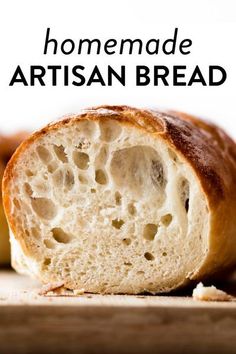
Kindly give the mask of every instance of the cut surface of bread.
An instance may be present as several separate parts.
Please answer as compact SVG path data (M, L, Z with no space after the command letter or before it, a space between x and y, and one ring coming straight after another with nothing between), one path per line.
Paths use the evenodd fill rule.
M191 279L201 279L224 268L228 268L236 264L236 252L235 220L230 219L232 210L227 213L228 193L231 194L231 207L235 211L235 174L235 144L227 137L225 148L233 150L226 157L221 154L218 158L218 164L227 161L224 179L222 167L215 167L215 153L219 155L216 146L207 146L214 141L211 130L218 129L206 124L209 132L200 127L201 121L191 121L186 117L123 107L112 107L108 106L85 111L50 125L33 135L19 148L7 167L4 180L4 199L7 216L12 232L12 261L15 268L39 278L43 283L61 282L69 289L83 289L87 292L104 293L121 293L134 294L146 291L154 293L170 291L186 283ZM219 223L219 217L227 218Z

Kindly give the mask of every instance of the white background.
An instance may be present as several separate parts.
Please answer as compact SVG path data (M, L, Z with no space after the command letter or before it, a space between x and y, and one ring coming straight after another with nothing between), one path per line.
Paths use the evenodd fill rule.
M127 104L135 106L165 107L184 111L205 117L214 121L222 126L236 138L236 84L236 18L235 1L204 0L200 1L179 0L175 1L141 1L135 0L127 1L95 1L42 1L21 0L21 1L1 1L0 22L1 49L0 64L0 99L1 105L0 132L12 132L19 129L35 129L54 119L68 113L75 113L82 107L104 104ZM67 38L77 40L84 38L99 38L103 40L111 38L140 38L144 40L150 38L166 39L173 36L174 28L179 27L179 39L191 38L193 43L190 55L166 56L162 54L154 56L143 55L129 56L101 56L92 55L88 56L72 54L68 56L61 54L55 55L42 55L47 26L51 28L51 34L60 41ZM22 65L27 77L29 65L85 65L88 69L97 64L104 74L108 64L116 68L126 64L129 84L125 87L117 84L112 87L102 87L97 84L90 87L63 86L53 87L25 87L18 85L9 88L9 83L17 64ZM172 66L173 64L186 65L192 68L196 65L205 68L209 65L221 65L227 70L228 78L224 85L217 87L203 87L199 85L192 87L167 87L159 86L135 87L132 76L135 65L161 65Z

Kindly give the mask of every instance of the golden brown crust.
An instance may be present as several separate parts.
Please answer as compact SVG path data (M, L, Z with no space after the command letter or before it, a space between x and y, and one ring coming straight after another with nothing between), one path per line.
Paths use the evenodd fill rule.
M154 110L145 110L133 108L126 106L105 106L107 105L84 110L80 115L73 115L51 124L30 136L16 151L9 163L5 171L3 183L3 190L4 204L9 223L15 236L20 242L23 249L25 248L23 236L16 232L14 217L10 211L10 199L8 187L9 183L16 173L15 168L18 160L23 152L37 139L51 131L67 125L72 125L77 121L86 119L93 120L112 118L117 120L125 124L131 125L164 139L174 151L182 156L191 166L198 179L206 198L209 210L211 213L211 231L209 237L209 253L206 261L201 268L202 274L208 274L210 269L211 273L219 271L222 266L226 268L231 267L236 264L236 241L234 215L236 211L236 144L222 129L210 123L205 122L197 118L178 112L161 112Z
M6 219L4 213L2 202L2 192L1 183L4 172L5 166L17 147L21 142L28 134L24 132L22 132L12 135L4 136L6 135L0 135L0 238L1 236L0 243L0 264L8 264L10 261L10 245L9 240L8 227Z
M29 134L25 132L21 132L11 135L0 135L0 179L1 181L3 175L4 169L7 163L16 149L19 145ZM1 191L1 184L0 186L0 193ZM0 200L1 198L1 192L0 194Z
M190 139L181 136L179 130L175 140L175 147L182 151L183 155L189 159L192 163L193 168L197 171L207 192L213 197L214 193L216 198L214 201L216 203L224 198L227 194L229 187L236 182L236 144L221 128L209 122L204 121L194 116L179 112L170 112L174 117L178 117L192 126ZM173 134L174 127L172 126L171 138L175 138L175 134Z

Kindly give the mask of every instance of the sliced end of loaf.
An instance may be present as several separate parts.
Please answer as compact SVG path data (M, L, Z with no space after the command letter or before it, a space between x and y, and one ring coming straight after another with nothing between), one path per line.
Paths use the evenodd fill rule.
M90 292L115 293L166 292L184 283L196 274L206 256L208 245L209 214L206 201L197 178L189 164L158 134L149 133L144 130L117 120L112 117L75 120L56 129L51 129L32 141L19 156L12 172L7 188L10 198L10 214L14 216L14 225L11 224L15 236L12 245L17 249L13 255L15 267L27 269L44 282L64 281L66 287L74 289L78 288Z

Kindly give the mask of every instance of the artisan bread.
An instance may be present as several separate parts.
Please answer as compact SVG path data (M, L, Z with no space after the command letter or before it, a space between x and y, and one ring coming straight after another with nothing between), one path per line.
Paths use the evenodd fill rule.
M137 109L124 106L104 106L86 110L80 114L71 116L49 125L29 137L18 149L8 164L4 177L3 188L4 206L12 233L12 262L16 270L30 274L45 283L59 283L70 289L83 289L87 292L102 293L121 293L134 294L147 291L153 293L167 292L188 283L192 280L199 281L236 266L236 145L219 127L187 115L175 112L171 113Z
M10 249L9 236L8 227L6 219L3 208L2 199L2 191L1 184L3 175L5 167L8 161L18 145L19 145L21 141L28 135L24 132L19 133L7 136L4 135L0 135L0 265L5 265L10 263Z

